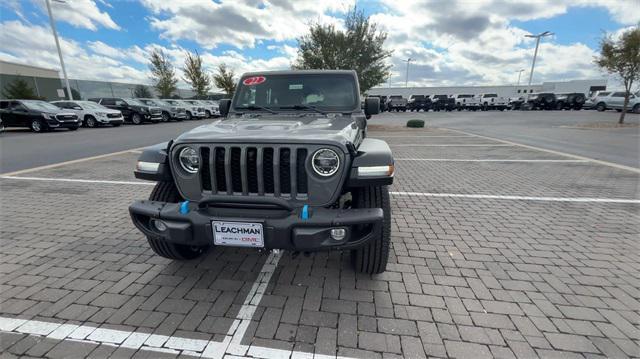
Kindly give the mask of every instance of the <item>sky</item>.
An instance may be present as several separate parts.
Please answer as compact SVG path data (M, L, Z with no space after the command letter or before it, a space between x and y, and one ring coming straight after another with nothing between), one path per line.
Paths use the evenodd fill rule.
M527 81L536 41L524 36L551 30L555 34L541 41L533 82L604 78L609 77L594 65L593 58L597 53L599 39L605 34L615 35L640 23L640 0L373 0L358 1L292 0L232 0L51 0L67 71L71 78L149 84L148 55L152 49L162 49L171 58L180 78L179 87L188 89L181 72L187 51L199 51L207 70L212 72L223 62L239 74L248 71L289 69L297 57L297 39L305 34L310 23L331 24L342 29L346 12L354 6L364 11L380 30L389 33L384 47L394 52L388 62L392 66L389 80L380 86L405 86L407 57L411 59L408 76L408 86L497 85L516 84L519 70L524 69L521 81ZM55 69L60 67L44 0L1 0L0 8L0 59Z

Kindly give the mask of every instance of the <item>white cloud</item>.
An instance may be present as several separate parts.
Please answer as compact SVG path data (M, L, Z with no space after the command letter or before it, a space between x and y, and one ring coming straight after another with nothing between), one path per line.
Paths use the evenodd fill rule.
M93 0L67 0L63 2L51 1L52 12L56 21L66 22L78 28L85 28L93 31L97 31L99 26L114 30L120 30L120 26L114 22L110 15L105 11L101 11ZM47 12L44 0L32 0L45 14Z
M162 37L172 40L188 39L194 41L204 48L211 49L222 43L230 44L238 48L253 47L261 40L268 40L282 41L296 38L305 32L309 23L315 21L322 23L338 23L342 21L325 13L330 12L345 12L353 1L340 2L328 0L299 0L294 2L283 0L275 0L258 3L252 0L221 1L221 2L189 0L174 1L156 0L143 0L143 4L155 14L151 19L151 26L160 32Z

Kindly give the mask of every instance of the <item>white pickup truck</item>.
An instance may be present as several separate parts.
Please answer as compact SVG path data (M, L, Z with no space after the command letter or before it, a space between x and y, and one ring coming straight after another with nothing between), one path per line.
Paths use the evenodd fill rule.
M504 97L499 96L494 93L486 93L477 95L479 104L482 111L486 111L491 109L494 110L498 110L505 111L509 106L509 99Z
M459 111L463 110L463 109L476 111L479 107L479 100L472 94L455 94L451 96L454 100L456 109Z

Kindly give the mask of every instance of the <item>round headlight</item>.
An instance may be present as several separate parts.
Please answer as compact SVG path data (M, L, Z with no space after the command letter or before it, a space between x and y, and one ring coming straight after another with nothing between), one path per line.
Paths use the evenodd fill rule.
M199 169L200 165L200 159L198 154L196 150L190 147L186 147L180 150L178 158L181 166L186 172L191 173L197 173Z
M338 171L340 164L340 160L338 154L334 151L330 149L320 149L315 152L312 158L312 166L314 170L318 175L325 176L330 176L334 174Z

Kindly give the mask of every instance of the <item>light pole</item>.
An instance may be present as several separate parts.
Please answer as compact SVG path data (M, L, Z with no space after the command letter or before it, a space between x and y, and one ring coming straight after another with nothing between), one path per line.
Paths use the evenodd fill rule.
M45 0L50 20L50 22L55 41L63 73L65 82L66 83L67 93L69 100L73 100L73 97L67 75L66 70L64 63L60 45L55 25L55 21L53 17L52 11L51 9L50 0ZM64 1L58 0L54 0L58 2L64 3Z
M550 36L554 34L549 31L545 31L545 32L535 35L525 35L525 37L536 38L536 45L534 53L529 80L529 86L531 85L534 69L540 41L541 37Z
M409 69L409 65L411 61L413 61L415 60L409 57L408 59L402 61L408 62L407 63L406 72L405 87L408 87L408 79Z
M518 74L517 86L519 86L521 75L523 71L524 73L525 69L520 69L518 72L517 70Z

